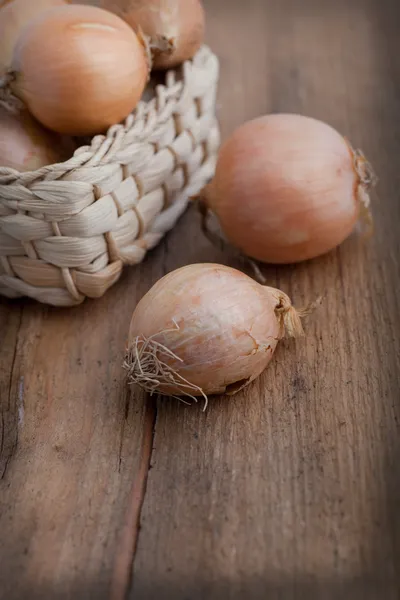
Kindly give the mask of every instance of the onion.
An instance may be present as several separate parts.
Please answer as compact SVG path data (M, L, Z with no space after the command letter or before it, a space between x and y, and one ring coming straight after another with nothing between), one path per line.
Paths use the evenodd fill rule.
M16 47L10 73L3 83L3 96L7 96L8 88L18 98L24 102L32 114L43 124L54 131L75 135L91 135L102 132L112 125L121 121L132 111L140 99L148 77L148 63L143 45L130 27L115 15L94 6L66 5L46 11L25 28Z
M360 151L354 151L339 133L323 122L295 114L277 114L258 118L240 126L221 148L214 179L204 192L203 203L217 215L222 229L229 241L248 256L264 262L279 263L291 263L313 258L332 250L350 235L361 213L370 218L368 189L375 182L372 169Z
M14 0L7 3L2 9L0 13L0 72L6 69L11 63L14 50L19 34L28 23L40 12L54 6L65 4L64 0Z
M101 6L117 14L136 30L140 29L151 40L150 45L155 50L153 67L163 69L172 68L193 57L202 44L204 38L205 20L204 11L200 0L101 0Z
M246 275L232 268L215 264L195 264L178 269L159 280L141 300L134 311L130 325L128 350L124 366L128 373L128 381L139 385L149 392L178 396L182 395L192 397L226 393L232 396L260 375L270 361L278 342L286 331L289 336L303 335L300 317L305 315L306 311L296 311L285 294L279 290L261 285Z
M38 123L25 110L16 116L0 108L0 167L6 167L15 169L19 171L33 171L51 164L63 161L72 156L73 148L71 140L62 140L55 134L45 129Z

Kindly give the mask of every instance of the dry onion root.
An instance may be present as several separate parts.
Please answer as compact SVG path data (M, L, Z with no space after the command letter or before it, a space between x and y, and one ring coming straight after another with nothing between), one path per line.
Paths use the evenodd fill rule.
M135 108L141 97L148 78L149 65L144 46L131 28L117 16L94 6L66 5L44 11L23 30L16 46L11 67L6 77L0 80L0 99L9 103L13 96L19 99L42 124L54 131L71 135L91 135L105 131L108 127L121 121Z
M142 31L150 40L150 47L153 51L153 68L158 69L166 69L175 67L187 60L191 59L203 43L205 28L205 17L203 8L200 0L101 0L102 7L116 14L126 21L135 31Z
M261 285L238 270L217 264L194 264L176 270L159 280L141 300L134 311L130 325L128 346L124 367L127 371L129 383L138 385L151 394L155 393L177 397L184 396L194 399L201 396L207 401L209 395L226 393L231 396L245 387L262 373L271 359L278 342L285 334L292 337L303 336L301 318L309 313L309 309L298 311L292 305L287 295L277 289Z
M372 168L361 152L353 150L347 140L331 127L321 121L294 114L274 114L249 121L237 129L221 148L214 179L204 191L201 200L203 207L216 215L227 239L246 256L266 263L293 263L313 258L328 252L343 242L351 233L360 217L372 228L369 191L376 181Z

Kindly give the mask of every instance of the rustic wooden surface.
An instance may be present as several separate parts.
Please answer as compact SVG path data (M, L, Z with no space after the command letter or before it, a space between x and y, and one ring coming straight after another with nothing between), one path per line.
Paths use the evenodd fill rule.
M259 381L233 399L215 398L204 414L200 405L189 407L171 400L155 400L126 391L121 367L130 315L137 301L162 274L186 263L214 260L240 267L232 256L220 254L200 235L196 213L188 211L177 227L140 267L127 271L120 282L104 298L67 311L23 301L0 301L0 599L8 600L33 599L102 599L251 600L396 599L400 592L400 455L399 428L400 408L399 197L400 171L398 3L382 0L303 0L207 0L208 40L221 58L219 113L224 137L241 121L269 111L300 112L328 121L366 151L381 179L374 200L376 235L366 246L356 234L329 256L295 267L263 268L271 284L287 291L298 304L324 293L323 307L307 321L307 340L282 343L272 364Z

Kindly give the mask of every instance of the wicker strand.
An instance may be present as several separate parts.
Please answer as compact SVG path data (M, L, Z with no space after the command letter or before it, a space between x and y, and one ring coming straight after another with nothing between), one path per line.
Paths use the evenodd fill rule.
M71 159L63 163L47 166L34 172L23 173L0 166L0 294L10 297L29 296L39 301L59 306L70 306L81 303L86 297L98 298L118 280L124 264L138 264L174 225L186 208L189 197L198 193L213 175L219 143L219 130L215 115L215 101L219 70L218 59L205 45L191 61L186 62L180 69L166 73L165 85L156 85L151 100L141 102L124 123L112 126L105 135L96 135L89 145L80 147Z

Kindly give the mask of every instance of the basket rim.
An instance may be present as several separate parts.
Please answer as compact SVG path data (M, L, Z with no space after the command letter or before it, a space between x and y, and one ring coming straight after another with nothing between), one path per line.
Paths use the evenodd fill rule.
M26 186L39 179L54 180L77 168L103 165L112 162L116 149L120 148L125 138L129 135L129 145L143 142L168 120L174 107L190 84L193 70L207 70L210 87L216 85L219 75L219 63L218 59L209 46L204 44L198 51L195 56L178 67L166 71L164 77L164 83L155 85L155 96L147 101L141 100L135 108L123 122L110 126L106 133L93 136L90 144L78 147L70 158L63 162L51 164L34 171L23 172L10 168L0 166L0 186L17 184ZM182 75L178 81L176 75L180 70Z

